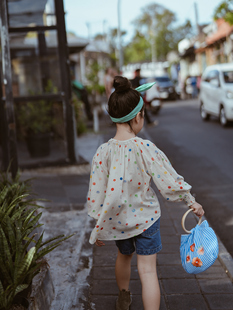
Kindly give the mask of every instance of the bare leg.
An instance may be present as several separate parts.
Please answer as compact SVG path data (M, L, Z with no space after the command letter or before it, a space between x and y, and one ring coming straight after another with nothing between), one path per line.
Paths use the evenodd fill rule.
M129 285L131 272L131 260L133 256L133 254L129 255L122 255L118 249L118 255L116 261L115 268L115 272L117 284L120 291L124 289L127 291L129 289Z
M142 297L144 308L144 310L159 310L160 304L160 289L157 275L156 264L156 257L157 253L152 255L137 255L137 262L138 270L142 286Z

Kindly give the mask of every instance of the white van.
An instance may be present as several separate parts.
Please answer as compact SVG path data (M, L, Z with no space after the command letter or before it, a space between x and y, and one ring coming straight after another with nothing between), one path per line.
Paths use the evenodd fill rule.
M210 66L206 68L202 76L200 87L199 101L200 105L200 111L202 119L205 120L209 119L210 115L214 115L219 117L221 125L225 127L228 125L229 121L233 121L233 63L227 63L225 64L219 64Z

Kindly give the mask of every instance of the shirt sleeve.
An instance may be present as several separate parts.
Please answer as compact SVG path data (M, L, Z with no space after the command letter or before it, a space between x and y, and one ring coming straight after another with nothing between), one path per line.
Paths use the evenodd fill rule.
M188 205L186 206L190 206L195 202L195 198L190 194L191 187L188 183L184 181L184 178L175 171L170 162L165 154L154 145L150 144L150 151L146 153L151 157L146 161L149 165L148 172L152 177L155 184L164 198L168 201L175 201L173 202L183 201Z
M99 216L100 216L104 201L106 193L107 185L108 174L107 169L100 151L98 150L93 158L92 163L90 176L89 187L87 202L88 211L88 215L97 220Z

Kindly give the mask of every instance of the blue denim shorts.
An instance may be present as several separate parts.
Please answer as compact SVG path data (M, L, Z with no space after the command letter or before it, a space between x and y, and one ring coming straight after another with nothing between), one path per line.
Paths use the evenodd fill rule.
M150 226L147 230L140 234L134 237L127 239L121 240L117 240L115 241L118 248L121 253L125 255L129 255L135 252L135 247L136 249L136 253L140 255L151 255L159 252L162 248L161 238L160 233L160 217L155 223Z

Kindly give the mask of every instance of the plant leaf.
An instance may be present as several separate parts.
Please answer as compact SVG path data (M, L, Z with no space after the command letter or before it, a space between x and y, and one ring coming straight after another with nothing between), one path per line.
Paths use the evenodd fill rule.
M27 284L21 284L17 286L15 290L15 295L28 288L29 285Z
M14 281L15 284L21 283L26 276L26 274L31 264L34 255L36 250L35 247L32 247L26 255L20 265L17 273L15 274Z

